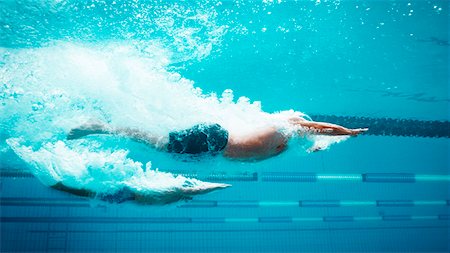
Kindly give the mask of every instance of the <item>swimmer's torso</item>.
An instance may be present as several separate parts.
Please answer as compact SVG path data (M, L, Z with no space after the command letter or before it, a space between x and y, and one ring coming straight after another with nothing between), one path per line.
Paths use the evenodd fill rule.
M282 133L280 133L275 127L270 127L256 132L250 136L241 137L237 137L230 133L228 143L224 150L224 156L235 159L244 160L258 160L267 158L273 156L277 155L282 152L287 148L288 137Z
M209 153L214 154L222 152L224 156L232 159L245 160L258 160L267 158L278 154L285 150L287 146L288 137L278 131L273 127L268 127L254 132L250 135L240 136L229 132L218 124L200 124L184 130L169 133L168 143L164 146L166 150L172 153L187 154L196 154Z

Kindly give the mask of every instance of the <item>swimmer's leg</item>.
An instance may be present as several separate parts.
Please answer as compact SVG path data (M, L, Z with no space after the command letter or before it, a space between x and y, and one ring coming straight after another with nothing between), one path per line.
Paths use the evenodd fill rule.
M89 122L85 124L71 130L70 131L67 136L67 140L79 139L88 135L97 134L109 134L111 133L106 125L100 122L96 121L94 122Z
M148 132L137 129L129 128L115 128L110 126L105 123L98 121L89 121L89 122L71 130L67 136L67 140L79 139L89 135L96 134L109 134L116 135L129 138L135 141L144 143L148 145L152 146L158 149L165 150L168 142L168 137L164 136L157 136L152 134Z
M65 185L60 182L59 182L54 185L50 187L52 188L61 191L67 192L78 196L85 197L91 197L95 196L95 193L91 191L83 189L77 189L65 186Z

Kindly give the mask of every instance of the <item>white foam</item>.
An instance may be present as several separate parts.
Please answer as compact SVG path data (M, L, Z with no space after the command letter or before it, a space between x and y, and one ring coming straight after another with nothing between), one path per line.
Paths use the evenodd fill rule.
M67 141L66 136L69 130L78 126L91 119L99 120L115 127L132 127L160 136L166 136L171 131L187 128L202 122L219 123L235 136L246 135L266 126L275 126L289 133L296 131L287 123L290 117L305 116L301 112L290 110L272 114L262 111L260 102L252 102L246 97L235 99L231 90L226 90L219 96L215 94L205 94L191 81L166 68L170 61L170 53L155 42L140 44L120 42L110 42L99 44L82 44L59 42L44 48L14 49L2 49L0 80L2 91L0 116L9 137L8 144L24 160L30 164L33 174L48 186L60 182L76 189L87 189L101 193L117 191L125 186L138 193L162 196L177 196L188 193L195 194L207 192L213 189L222 188L227 185L203 182L153 170L144 171L142 164L127 157L126 147L106 151L99 142L87 141ZM339 138L314 138L315 145L325 148Z
M20 139L8 139L7 142L14 151L25 161L30 164L31 171L40 181L49 186L59 183L74 189L82 189L92 191L100 195L112 195L126 188L131 190L134 194L152 199L153 204L158 197L159 203L169 203L171 199L176 200L189 196L228 187L230 185L224 184L203 182L199 180L174 175L156 170L152 170L148 163L145 171L140 163L127 158L127 151L122 149L114 150L104 150L98 142L81 141L67 145L61 141L53 143L45 143L42 147L35 151L31 148L20 144Z
M193 82L182 77L178 74L166 70L167 58L160 57L164 50L154 45L154 51L162 52L155 58L141 57L137 48L119 43L110 43L106 45L80 45L69 43L60 43L48 48L13 50L4 67L6 71L2 81L15 91L23 94L19 100L13 101L14 111L23 110L23 114L58 119L58 124L66 130L75 127L83 120L97 117L119 127L133 127L159 134L167 134L169 130L187 128L199 122L217 122L237 135L250 133L257 127L283 123L283 118L301 115L301 112L288 111L277 114L269 114L262 111L260 102L250 102L249 98L241 97L235 103L231 90L226 90L219 99L216 94L203 94L200 88L194 87ZM70 119L72 123L62 121L66 118Z

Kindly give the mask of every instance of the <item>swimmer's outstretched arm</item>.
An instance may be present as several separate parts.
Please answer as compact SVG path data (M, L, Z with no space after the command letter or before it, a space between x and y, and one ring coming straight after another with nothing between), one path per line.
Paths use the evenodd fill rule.
M368 128L349 129L339 125L324 122L320 122L308 121L302 118L292 118L288 120L293 125L301 127L301 131L303 131L309 134L324 135L330 135L334 136L343 135L348 135L355 136L363 132L368 131Z
M95 121L93 122L89 122L71 130L68 134L67 137L68 140L79 139L89 135L96 134L105 134L120 135L134 140L140 142L153 146L157 148L163 148L167 142L166 137L155 136L143 131L138 129L126 128L114 128L102 122Z

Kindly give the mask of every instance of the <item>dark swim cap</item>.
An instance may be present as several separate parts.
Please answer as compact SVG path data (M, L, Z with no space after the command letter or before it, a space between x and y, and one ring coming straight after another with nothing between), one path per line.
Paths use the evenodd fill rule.
M224 149L227 144L228 140L228 131L218 124L198 124L189 129L184 130L176 132L169 133L169 143L167 148L169 152L178 153L197 154L205 152L218 152Z

